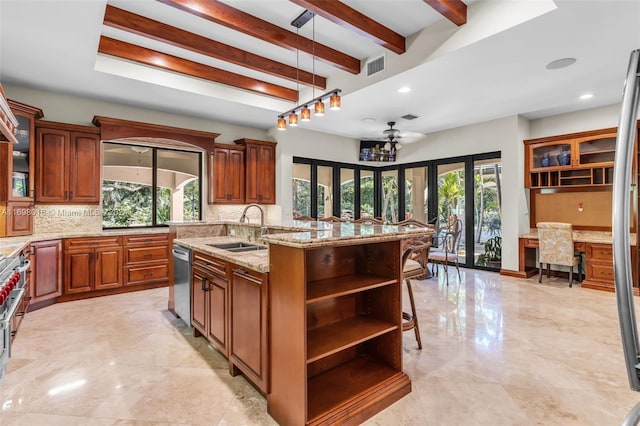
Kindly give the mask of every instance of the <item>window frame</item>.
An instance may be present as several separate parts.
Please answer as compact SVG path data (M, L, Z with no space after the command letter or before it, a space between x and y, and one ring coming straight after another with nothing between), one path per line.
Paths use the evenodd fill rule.
M138 229L165 228L170 225L166 223L157 224L157 192L158 188L157 181L157 158L158 150L183 152L197 154L198 156L198 175L199 199L198 220L202 220L203 214L203 152L199 150L178 149L166 147L127 143L117 141L103 140L101 149L104 149L104 144L118 145L131 147L135 146L145 148L149 148L152 152L152 164L151 168L152 174L152 183L151 187L152 201L152 218L151 225L123 226L105 226L101 216L102 228L104 230ZM100 201L102 207L103 205L103 191L104 173L102 173L100 189ZM104 154L102 157L101 168L104 168Z

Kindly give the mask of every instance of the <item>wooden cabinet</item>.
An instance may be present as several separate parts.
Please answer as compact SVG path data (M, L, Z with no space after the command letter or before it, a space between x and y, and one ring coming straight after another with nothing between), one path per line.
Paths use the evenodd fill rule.
M268 275L259 273L236 265L231 265L231 270L230 333L230 368L233 375L241 372L264 393L268 393Z
M17 144L7 143L0 143L0 208L3 218L0 222L0 237L11 236L29 235L33 233L34 168L35 121L42 117L42 110L10 100L7 102L19 123L16 132Z
M229 303L227 271L227 263L199 252L193 252L192 279L192 324L196 335L204 335L218 351L228 358L229 315Z
M168 234L143 234L123 237L123 242L125 255L124 258L124 285L128 286L140 284L161 283L168 283L169 279L169 241Z
M10 100L8 100L9 105L19 123L16 132L16 138L18 143L14 145L8 144L9 149L7 153L8 163L8 174L2 176L2 186L8 188L8 199L12 201L33 201L34 197L34 175L35 127L36 120L44 117L41 109Z
M616 133L616 128L605 129L530 140L525 141L525 183L528 188L597 187L611 186L613 182L613 167L615 151Z
M210 153L209 170L209 203L224 204L244 204L245 200L245 147L225 144L215 144L213 154Z
M240 144L246 147L245 156L245 203L275 204L276 200L275 191L276 193L275 184L276 143L272 142L250 139L237 139L235 143Z
M10 236L31 235L33 232L34 205L33 201L9 201L6 205L6 210L2 213L6 222L0 225L0 229L5 231L5 236ZM0 223L3 221L0 218Z
M611 244L595 243L585 243L585 278L582 283L582 287L615 292L614 277L613 254L613 249ZM631 247L631 259L634 266L632 269L634 287L638 287L638 282L637 277L638 273L637 262L637 251L635 247Z
M66 239L64 243L64 275L65 279L64 290L64 295L116 288L123 286L122 275L122 256L121 237L101 237L99 238L78 238Z
M270 244L269 298L270 302L270 392L268 396L268 412L279 424L358 424L411 391L410 378L402 371L401 246L399 240L355 245L301 248Z
M32 305L54 299L62 294L62 240L51 240L31 243L31 294L32 298L30 304Z
M36 169L36 203L91 204L100 202L100 179L101 173L99 129L91 127L41 121L37 121L36 126L36 154L37 158Z

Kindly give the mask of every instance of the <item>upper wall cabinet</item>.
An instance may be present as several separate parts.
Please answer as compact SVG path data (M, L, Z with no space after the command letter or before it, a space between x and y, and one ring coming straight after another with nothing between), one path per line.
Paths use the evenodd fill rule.
M96 204L100 202L100 130L94 127L73 125L42 121L38 121L36 125L36 185L35 198L37 203L88 204Z
M239 139L234 142L246 147L245 156L245 203L275 204L276 200L275 191L275 163L276 143L272 142L250 139Z
M209 166L209 203L222 204L244 204L245 200L245 147L226 144L214 144L214 151L210 153Z
M613 171L616 137L616 128L598 130L530 140L525 140L525 185L529 188L595 187L600 186L611 186L613 182Z
M35 121L43 116L42 111L38 108L33 107L9 100L9 104L19 124L16 133L17 144L13 145L9 151L9 159L8 163L9 167L8 179L8 200L22 201L33 200L34 196L34 171Z
M38 108L8 100L12 112L17 119L18 125L15 130L15 138L18 143L5 142L0 144L0 205L1 215L4 220L0 220L0 236L15 236L32 234L33 228L33 214L29 210L33 207L34 191L34 169L35 121L42 117L42 111Z

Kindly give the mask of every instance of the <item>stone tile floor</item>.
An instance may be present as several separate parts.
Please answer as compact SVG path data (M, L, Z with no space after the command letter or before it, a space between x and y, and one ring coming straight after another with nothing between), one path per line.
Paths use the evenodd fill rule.
M555 279L538 284L535 279L521 280L487 272L462 269L462 280L451 269L449 286L445 285L442 271L438 278L413 282L424 349L418 350L412 330L404 335L404 366L412 381L413 392L365 423L373 425L618 425L640 396L629 389L621 348L614 294L567 286L565 280ZM55 305L27 314L16 339L6 378L0 389L0 425L271 425L275 423L266 412L266 401L242 376L230 377L225 359L200 338L193 338L189 329L166 310L168 290L164 288Z

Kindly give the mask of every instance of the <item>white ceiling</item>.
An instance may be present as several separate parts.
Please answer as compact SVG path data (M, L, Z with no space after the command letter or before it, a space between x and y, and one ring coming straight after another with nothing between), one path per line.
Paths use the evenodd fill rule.
M327 89L342 88L342 111L331 111L300 126L314 130L358 139L379 136L390 119L404 132L426 133L517 114L534 118L619 103L630 51L640 48L640 1L582 0L468 0L468 24L458 28L420 0L343 0L345 3L407 37L407 52L400 56L321 18L315 18L315 40L363 60L385 53L389 68L373 78L346 73L300 53L299 67L328 77ZM101 34L293 88L293 83L103 26L106 0L0 0L0 83L13 84L265 129L274 127L277 115L295 104L102 56L96 54ZM111 5L295 66L296 53L236 32L152 0L108 0ZM224 2L292 31L290 22L305 9L287 1L232 0ZM546 63L566 56L578 59L573 66L558 70L545 70ZM321 92L301 87L300 100L305 101ZM313 38L312 21L299 30L302 36ZM399 117L410 112L421 118L409 122ZM593 93L594 97L586 101L577 99L582 93ZM406 95L396 92L401 85L412 88ZM366 117L375 118L375 122L361 120Z

